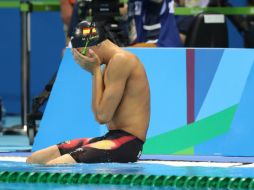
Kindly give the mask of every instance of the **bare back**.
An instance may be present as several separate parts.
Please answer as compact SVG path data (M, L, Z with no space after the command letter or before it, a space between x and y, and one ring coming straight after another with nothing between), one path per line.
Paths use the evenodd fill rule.
M118 59L118 63L113 63L113 65L110 61L105 70L104 79L105 87L110 83L110 73L115 69L114 66L116 64L122 64L120 71L113 71L114 72L120 72L123 76L127 74L127 78L124 84L124 88L121 99L115 111L111 121L108 124L108 128L111 130L121 129L134 135L142 140L145 140L150 118L150 92L149 85L145 70L143 65L135 55L129 52L123 51L122 56L128 58Z

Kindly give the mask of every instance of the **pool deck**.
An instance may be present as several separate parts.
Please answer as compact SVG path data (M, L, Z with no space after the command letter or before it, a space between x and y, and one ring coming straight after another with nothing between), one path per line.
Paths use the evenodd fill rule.
M154 164L158 164L170 166L181 167L190 167L188 166L196 167L214 167L229 168L235 167L250 168L254 168L254 163L250 163L230 162L209 162L193 161L189 161L169 160L142 160L142 159L137 162L137 163ZM21 162L25 162L27 157L32 153L28 152L4 152L6 153L0 152L0 162L2 161Z
M171 166L186 166L209 167L254 167L254 157L234 157L212 156L189 156L177 155L179 156L173 155L142 155L139 163L146 163L161 164ZM0 138L0 161L25 162L27 156L31 155L31 146L29 146L27 137L23 135L2 135Z

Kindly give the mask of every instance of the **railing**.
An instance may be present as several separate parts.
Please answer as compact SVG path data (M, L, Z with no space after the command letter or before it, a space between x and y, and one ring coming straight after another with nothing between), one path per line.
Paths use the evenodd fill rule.
M193 8L177 7L175 9L175 14L178 15L193 15L197 14L201 12L214 12L223 14L228 15L253 15L254 13L254 7L211 7L203 8L197 7ZM0 1L0 8L20 8L21 11L30 11L28 10L37 11L59 11L60 9L60 5L59 1L51 0L45 0L43 1L32 1L29 3L20 3L20 1ZM31 10L30 8L29 6L31 6Z

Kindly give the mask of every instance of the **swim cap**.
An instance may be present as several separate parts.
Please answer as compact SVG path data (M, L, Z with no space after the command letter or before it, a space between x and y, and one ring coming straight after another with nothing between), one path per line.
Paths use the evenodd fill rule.
M71 38L71 43L73 48L77 48L82 47L86 48L87 47L96 45L106 39L100 37L99 33L93 23L90 23L86 21L81 21L77 26L75 29L73 36Z

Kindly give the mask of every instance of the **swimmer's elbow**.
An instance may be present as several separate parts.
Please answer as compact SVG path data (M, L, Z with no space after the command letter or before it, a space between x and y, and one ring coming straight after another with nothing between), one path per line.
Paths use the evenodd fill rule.
M104 114L96 114L96 119L98 123L102 124L106 124L110 122L112 118L113 117L108 116L110 115Z

